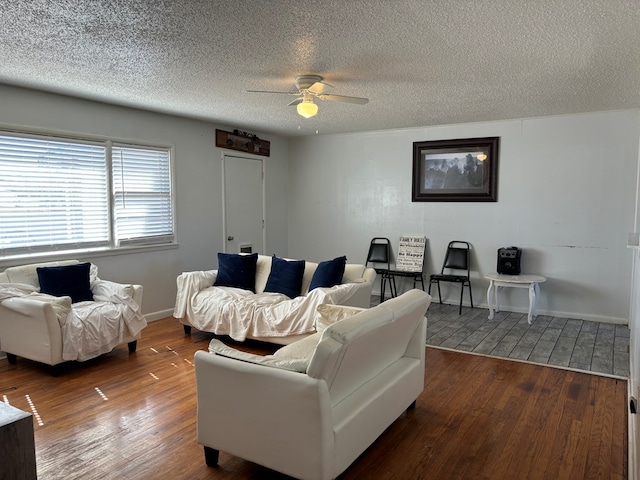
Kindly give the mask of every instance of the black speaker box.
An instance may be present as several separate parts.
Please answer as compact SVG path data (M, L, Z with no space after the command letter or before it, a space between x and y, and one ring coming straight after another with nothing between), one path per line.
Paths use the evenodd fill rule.
M520 263L521 261L522 249L513 246L509 247L498 248L497 263L497 273L511 275L519 275L521 271Z

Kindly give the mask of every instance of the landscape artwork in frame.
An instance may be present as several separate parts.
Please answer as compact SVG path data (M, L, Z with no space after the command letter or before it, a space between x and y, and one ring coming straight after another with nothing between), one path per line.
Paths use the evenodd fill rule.
M497 202L497 189L499 146L499 137L477 138L413 142L413 171L412 202L468 201L473 202Z

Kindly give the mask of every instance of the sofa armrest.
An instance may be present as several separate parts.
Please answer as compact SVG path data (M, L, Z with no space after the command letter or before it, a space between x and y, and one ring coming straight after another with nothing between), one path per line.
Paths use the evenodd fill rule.
M377 274L375 270L375 269L367 267L364 272L363 275L364 280L369 283L373 284L376 278Z
M45 317L52 313L57 320L60 327L64 326L72 307L71 297L67 296L55 296L34 292L28 296L22 297L14 297L4 300L2 304L4 307L18 315L29 317Z
M427 318L424 316L417 326L416 329L409 342L404 356L417 359L423 364L425 363L426 331L427 333Z
M23 298L11 298L0 302L0 350L27 357L33 360L52 365L62 363L62 338L61 325L57 315L51 303L22 297ZM28 356L23 352L29 352Z
M20 297L13 297L15 298L4 299L0 304L4 308L15 314L27 317L43 316L46 308L50 306L47 302L39 301L30 298Z
M142 285L132 284L124 284L106 280L98 279L91 285L92 292L96 300L110 301L109 300L114 293L131 297L141 308L143 288Z
M197 439L199 443L214 449L223 451L294 476L306 470L318 471L331 465L330 453L333 448L333 422L327 385L324 381L311 378L304 374L236 360L199 350L195 355L195 363L197 394Z
M353 283L359 283L358 289L354 293L348 300L344 302L344 305L362 308L370 308L371 304L371 299L373 284L377 275L374 269L370 268L365 268L361 277L363 278L352 280Z
M209 270L207 271L200 271L184 272L177 277L177 286L176 299L173 316L178 319L184 318L189 304L192 298L202 289L212 286L217 277L217 270Z
M133 289L133 293L132 297L135 302L137 303L140 308L140 312L142 308L142 303L143 293L144 289L142 285L136 284L132 284L134 285L131 285Z

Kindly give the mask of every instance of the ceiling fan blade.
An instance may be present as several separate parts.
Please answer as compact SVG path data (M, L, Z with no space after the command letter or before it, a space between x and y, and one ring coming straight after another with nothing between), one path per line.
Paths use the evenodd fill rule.
M263 93L276 94L295 95L300 95L300 93L298 92L292 92L272 91L268 91L250 90L246 90L247 92L252 93Z
M322 94L329 89L334 88L333 86L327 83L321 81L317 81L307 89L310 92L316 95Z
M303 99L303 97L299 97L301 98L298 98L289 103L287 106L294 106L299 104L302 103Z
M325 100L341 102L357 104L363 105L368 103L369 100L366 98L338 95L330 94L321 94L316 96L321 99Z

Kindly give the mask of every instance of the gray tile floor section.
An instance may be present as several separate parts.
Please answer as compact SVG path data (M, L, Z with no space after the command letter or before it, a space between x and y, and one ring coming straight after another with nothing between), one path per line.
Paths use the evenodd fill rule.
M629 347L630 333L627 326L591 321L545 316L538 316L529 326L526 314L502 311L495 314L493 320L488 320L488 309L463 307L462 315L458 315L458 306L441 304L436 301L428 309L427 345L563 367L628 378L629 372Z
M488 310L476 308L463 308L463 314L459 315L457 306L435 303L430 304L428 312L427 345L521 360L625 377L629 376L629 344L630 334L627 326L583 320L544 316L538 316L530 326L525 313L498 312L492 320L488 320Z

